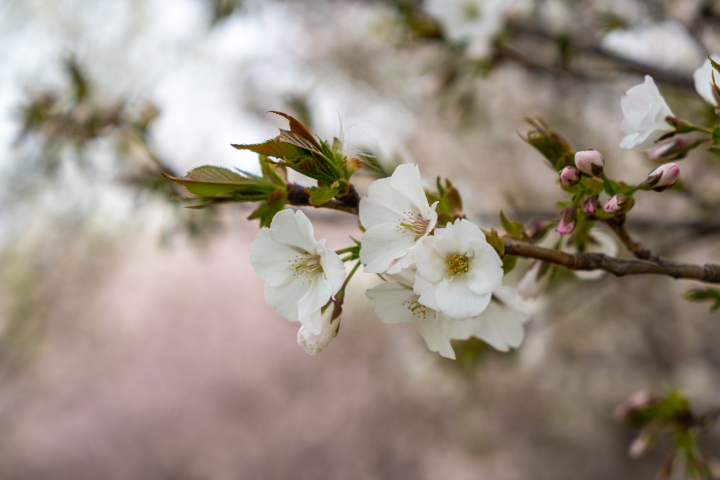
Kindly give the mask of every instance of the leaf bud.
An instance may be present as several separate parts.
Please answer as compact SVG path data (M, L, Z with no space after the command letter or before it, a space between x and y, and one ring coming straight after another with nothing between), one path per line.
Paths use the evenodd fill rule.
M589 176L596 176L603 172L604 164L604 159L602 155L599 151L591 149L588 150L576 152L575 157L575 164L578 170L582 173Z

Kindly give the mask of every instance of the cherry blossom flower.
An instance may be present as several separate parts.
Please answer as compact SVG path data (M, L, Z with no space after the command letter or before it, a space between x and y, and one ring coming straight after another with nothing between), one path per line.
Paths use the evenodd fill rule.
M634 86L627 91L625 96L621 98L621 106L624 116L621 127L626 135L619 144L622 149L632 149L649 150L655 147L655 142L667 133L671 132L676 129L665 121L665 117L674 115L660 93L651 76L646 75L644 83Z
M265 283L265 297L269 306L275 308L278 315L292 321L298 321L312 334L319 335L322 331L321 309L338 291L342 286L345 276L343 264L336 253L325 247L326 238L316 242L312 225L303 212L288 209L279 212L274 216L270 228L263 228L251 245L250 262L255 271Z
M391 177L377 180L368 187L367 197L361 198L359 210L360 222L366 230L362 237L360 256L361 261L365 266L365 271L371 273L397 273L415 261L414 247L432 231L437 222L436 203L430 206L424 192L418 167L412 163L397 167Z
M503 277L502 262L494 248L488 244L481 230L466 219L459 219L453 224L448 224L445 228L436 230L434 235L424 238L415 250L417 272L414 288L415 293L420 295L419 303L438 311L454 319L464 319L477 316L485 309L490 301L492 292L500 286Z
M478 338L489 344L499 351L507 351L511 348L518 348L524 337L524 324L528 318L528 313L520 306L518 292L510 286L500 286L493 292L491 301L488 306L479 316L464 320L455 320L447 322L447 331L451 339L466 340L472 337Z
M719 105L719 99L717 94L713 85L713 68L709 59L706 59L701 67L695 70L693 76L697 93L711 106L717 108ZM710 56L715 62L720 62L720 55L714 54ZM715 71L715 80L720 86L720 72Z
M307 354L314 355L319 353L324 349L328 347L333 339L336 335L340 320L340 315L333 319L333 315L335 310L335 305L330 302L327 306L323 307L321 315L321 332L318 334L311 333L305 326L301 326L297 335L297 341L299 345L303 347Z
M387 275L390 281L384 282L366 291L366 295L372 300L377 315L384 323L391 324L409 323L416 327L424 339L428 348L446 358L455 359L455 355L446 332L447 323L437 311L419 303L419 296L412 290L415 279L414 268L409 268L396 275Z

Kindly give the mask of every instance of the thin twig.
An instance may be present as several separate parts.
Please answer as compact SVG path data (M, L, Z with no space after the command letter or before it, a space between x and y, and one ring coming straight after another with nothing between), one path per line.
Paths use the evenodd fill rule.
M625 226L625 216L623 215L616 219L606 220L605 222L615 233L628 250L636 257L643 260L649 260L660 264L663 260L662 258L651 250L643 246L632 238Z

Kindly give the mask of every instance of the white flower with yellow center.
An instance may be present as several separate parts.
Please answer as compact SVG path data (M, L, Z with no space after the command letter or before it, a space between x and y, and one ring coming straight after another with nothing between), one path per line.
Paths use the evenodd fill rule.
M492 293L500 286L503 277L502 262L494 248L487 243L484 233L476 226L466 219L459 219L453 224L447 224L445 228L436 230L433 236L426 237L415 249L417 273L414 288L415 293L420 295L419 303L438 311L449 317L460 320L478 316L484 311L490 301Z
M387 272L391 274L397 273L415 262L414 249L420 240L426 237L433 229L437 221L436 203L430 206L424 192L418 167L413 164L405 164L397 167L391 177L377 180L369 186L366 197L361 199L359 209L360 222L366 230L362 237L360 256L361 261L365 266L365 271L371 273Z
M447 358L455 359L455 355L446 332L446 323L438 312L418 303L418 295L414 294L413 287L415 277L414 268L409 268L396 275L387 275L391 281L384 282L366 291L366 295L373 301L376 313L383 322L389 324L409 323L416 327L424 339L429 349Z
M265 283L265 297L269 306L275 308L278 315L292 321L299 321L310 333L318 335L322 332L321 309L338 291L342 286L345 276L343 264L336 253L324 247L327 239L315 241L312 224L302 211L294 212L288 209L279 212L274 216L270 228L263 228L251 245L250 262L255 271Z

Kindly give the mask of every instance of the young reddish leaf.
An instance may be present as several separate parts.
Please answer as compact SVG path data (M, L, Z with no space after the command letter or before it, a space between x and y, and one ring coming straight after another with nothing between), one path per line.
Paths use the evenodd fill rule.
M289 121L290 125L290 131L294 133L303 138L312 144L315 148L319 150L320 146L317 142L313 134L299 121L293 117L287 114L281 112L275 111L270 111L270 113L274 113L281 116L285 117Z
M292 159L307 154L297 147L289 143L281 142L276 139L272 139L260 144L230 144L235 148L241 150L249 150L262 155L270 156L281 159Z

